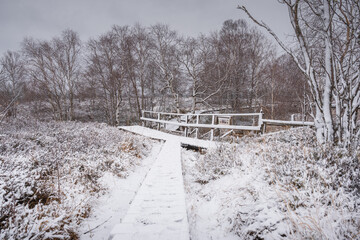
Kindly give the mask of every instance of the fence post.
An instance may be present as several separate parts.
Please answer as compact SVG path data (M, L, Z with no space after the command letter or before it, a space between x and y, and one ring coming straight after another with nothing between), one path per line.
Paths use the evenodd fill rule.
M165 113L163 118L165 118L162 120L167 121L168 121L168 118L165 116L167 116ZM164 130L165 129L166 131L166 126L167 126L165 122L163 125Z
M212 128L211 131L210 140L213 141L214 135L214 128ZM215 115L212 115L212 125L216 124L215 123Z
M199 115L196 115L196 124L199 124ZM198 138L198 126L196 129L196 138Z
M158 130L160 130L160 122L158 122L157 129ZM158 120L160 120L160 113L158 113Z
M266 130L266 126L263 122L263 112L261 108L259 116L259 123L258 123L260 128L260 132L263 134L264 134Z
M141 110L141 118L144 118L145 115L144 110ZM145 122L146 121L142 120L142 126L145 127L146 125L145 126Z
M185 137L189 136L188 135L188 128L189 127L185 126L184 133ZM188 121L188 116L186 113L185 118L185 122L187 125Z
M266 125L267 124L263 123L262 134L266 133Z

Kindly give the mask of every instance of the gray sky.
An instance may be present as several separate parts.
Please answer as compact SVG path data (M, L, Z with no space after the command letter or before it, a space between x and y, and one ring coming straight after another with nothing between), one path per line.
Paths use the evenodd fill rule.
M166 23L184 35L196 36L200 33L206 33L220 29L223 22L228 19L234 19L245 18L250 22L243 12L235 8L239 5L244 5L258 18L268 23L282 40L286 40L286 36L292 33L289 23L286 8L274 0L0 0L0 55L7 50L16 50L20 48L20 43L24 37L33 37L39 39L49 39L60 34L62 30L69 28L78 32L82 40L86 41L91 37L95 37L109 30L112 25L131 25L138 22L146 27L156 23Z

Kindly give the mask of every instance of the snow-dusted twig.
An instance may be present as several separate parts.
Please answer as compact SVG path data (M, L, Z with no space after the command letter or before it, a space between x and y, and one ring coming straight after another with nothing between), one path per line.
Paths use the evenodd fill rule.
M113 217L111 215L109 218L100 224L93 228L83 233L84 235L89 233L98 228L107 222Z

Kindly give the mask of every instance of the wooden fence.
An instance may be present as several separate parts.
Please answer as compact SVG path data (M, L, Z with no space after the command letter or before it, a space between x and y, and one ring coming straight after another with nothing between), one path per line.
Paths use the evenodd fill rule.
M214 140L214 129L225 129L229 131L219 137L221 138L226 136L235 130L239 130L261 132L266 132L266 125L275 125L279 126L283 125L296 126L313 126L314 122L286 121L263 119L263 113L254 113L220 114L211 113L207 114L184 114L160 112L148 111L142 111L142 115L141 119L144 126L150 124L155 125L159 131L162 125L165 129L169 125L177 128L181 128L184 133L184 136L188 136L194 134L196 138L199 138L199 128L210 129L206 134L210 134L210 140ZM242 121L238 118L247 118L247 121Z

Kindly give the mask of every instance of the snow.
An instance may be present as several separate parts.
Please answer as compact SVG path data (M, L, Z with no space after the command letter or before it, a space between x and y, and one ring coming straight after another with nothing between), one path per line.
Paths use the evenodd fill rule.
M318 145L313 131L308 128L301 128L258 136L242 137L231 144L181 137L138 126L114 128L105 124L68 122L38 122L28 118L3 124L0 136L0 239L43 239L47 238L72 239L176 239L343 239L356 239L360 230L360 184L359 149L352 154L339 147ZM205 149L198 152L181 149L181 144L194 145ZM146 137L167 141L163 145ZM144 135L135 135L128 132Z
M165 129L169 131L177 131L179 129L179 125L173 124L165 124ZM170 119L169 122L173 122L175 123L179 121L175 118L176 119Z
M334 148L323 149L317 144L312 130L304 128L253 138L243 138L236 144L229 144L208 150L205 154L183 150L183 163L186 198L191 239L311 239L356 239L360 230L360 218L359 181L360 171L357 158L348 155L345 150Z
M264 172L260 167L248 169L251 166L242 166L248 170L243 171L236 169L232 170L230 174L202 186L195 187L190 183L187 187L189 194L188 203L190 208L194 209L192 215L192 227L191 231L192 239L227 239L250 238L246 234L242 235L237 235L233 233L238 231L259 233L262 229L269 229L280 222L283 222L284 218L274 206L276 206L277 195L269 186L267 182L263 181L264 177ZM190 162L187 168L190 169L194 167L194 162ZM287 223L282 223L278 228L285 228ZM243 157L244 162L251 158L245 155ZM234 216L238 210L243 216ZM278 239L278 235L273 234L274 238ZM242 230L242 224L247 225ZM194 192L199 190L199 193Z
M0 154L0 239L43 239L47 238L74 239L79 238L78 225L91 214L94 206L94 200L109 193L108 186L112 180L128 177L142 163L142 159L148 155L155 142L140 136L135 136L104 124L94 123L62 122L40 122L30 118L21 118L1 124Z
M189 234L185 202L185 197L181 165L180 148L179 136L169 136L166 141L157 159L147 175L143 183L129 209L126 215L122 220L121 224L116 225L111 232L111 239L115 240L119 239L175 239L184 240L189 239Z
M183 150L183 168L185 179L186 201L191 239L252 239L256 238L273 239L301 239L305 238L326 239L334 239L355 238L359 232L360 220L359 208L360 202L358 197L360 193L359 184L360 171L357 160L344 149L317 145L313 130L306 128L299 128L257 137L246 137L239 139L236 144L222 144L214 142L205 152L192 152ZM141 127L123 128L155 138L169 139L172 135ZM183 143L195 144L192 139L177 137Z
M158 154L161 148L161 145L155 145L152 150L150 156L143 160L140 166L125 179L124 178L120 178L109 173L105 173L103 177L99 181L108 191L108 193L93 201L92 205L93 207L92 213L88 218L84 220L79 229L80 234L80 239L87 240L87 239L106 240L110 237L110 231L116 224L120 223L122 218L125 216L134 197L141 185Z

